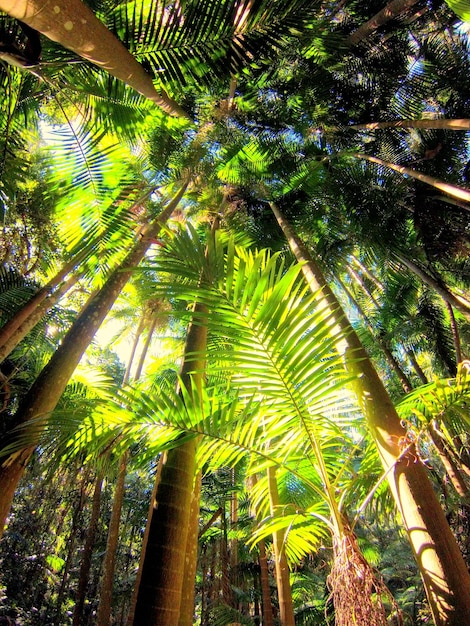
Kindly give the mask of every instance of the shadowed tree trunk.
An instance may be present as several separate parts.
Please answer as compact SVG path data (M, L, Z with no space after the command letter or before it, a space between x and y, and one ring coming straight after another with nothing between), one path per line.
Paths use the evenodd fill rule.
M380 11L369 20L363 24L350 35L346 41L349 46L353 46L358 44L387 22L408 9L417 4L418 0L392 0Z
M373 122L361 124L357 124L345 127L346 129L361 130L376 130L390 128L430 129L461 130L470 131L470 119L421 119L419 120L401 120L378 122Z
M262 599L262 615L263 617L262 622L263 626L274 626L274 619L271 598L268 563L267 562L265 543L263 539L258 543L259 553L260 579Z
M457 199L470 203L470 191L466 189L444 182L410 168L399 165L394 163L388 162L376 157L362 153L358 153L353 156L359 159L365 160L390 169L399 173L418 180L442 191ZM470 206L461 205L468 211L470 211Z
M28 461L35 448L40 435L51 413L55 408L68 382L80 360L106 316L132 274L135 267L140 263L151 243L151 239L155 237L177 206L187 187L186 182L175 197L162 212L156 221L149 225L123 263L109 278L103 287L87 304L64 338L62 342L25 397L16 414L16 425L19 426L31 423L29 444L18 451L5 454L0 460L0 536L3 531L4 526L18 482L23 474Z
M328 285L318 264L274 203L269 204L297 260L304 264L302 270L312 290L318 294L319 305L331 312L343 337L337 348L344 356L347 367L356 377L354 382L356 395L366 418L369 430L375 442L394 497L402 518L421 573L436 626L460 626L468 621L470 614L470 576L425 469L413 446L403 445L407 440L407 434L385 389L357 336Z
M81 626L83 617L83 613L91 565L93 548L95 542L99 519L103 478L101 473L95 480L95 485L93 494L91 516L82 556L77 593L77 600L75 606L73 615L72 626Z

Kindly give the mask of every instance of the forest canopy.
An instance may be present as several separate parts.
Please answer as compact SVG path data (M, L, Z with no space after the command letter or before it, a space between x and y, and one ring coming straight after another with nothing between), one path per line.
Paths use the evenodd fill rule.
M68 626L310 626L463 625L470 617L469 403L470 399L470 81L468 3L455 0L338 0L53 0L0 0L0 624Z

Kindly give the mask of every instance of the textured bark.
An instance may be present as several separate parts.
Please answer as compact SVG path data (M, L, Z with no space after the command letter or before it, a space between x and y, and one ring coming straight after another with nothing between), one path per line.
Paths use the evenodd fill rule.
M40 435L51 413L55 408L68 382L80 360L106 316L136 267L144 256L151 243L151 239L155 237L177 206L187 187L186 183L163 211L156 221L150 225L140 238L119 269L112 274L98 294L92 297L67 334L60 345L27 394L16 414L16 426L32 423L29 430L31 444L27 447L0 458L0 537L3 530L16 487L35 448Z
M83 613L90 573L93 549L95 542L100 512L101 496L103 479L101 474L96 478L92 502L91 516L85 543L83 551L79 575L79 579L77 591L77 600L74 609L72 626L81 626L83 617Z
M0 349L0 363L6 358L40 321L51 308L76 284L79 279L79 274L72 276L50 295L37 304L26 319L13 331Z
M359 159L365 160L393 170L403 175L405 175L418 180L442 191L457 199L470 203L470 191L455 185L449 184L410 168L391 163L375 157L361 153L358 153L353 156ZM470 205L466 206L464 205L465 210L470 211Z
M153 84L151 77L123 45L105 26L81 0L0 0L0 9L51 39L105 70L115 77L123 81L167 112L173 115L188 117L181 107L162 90L158 93Z
M133 622L134 626L174 626L179 623L185 567L186 552L196 465L197 440L194 438L169 451L163 465L150 520L147 543L143 560ZM191 324L188 332L185 349L185 355L181 375L182 384L189 390L191 389L191 374L196 385L203 382L207 341L207 327L200 318L196 323ZM206 312L205 308L196 303L195 312L199 314Z
M342 341L336 346L344 356L347 367L355 376L355 392L368 424L369 431L375 442L396 503L401 515L421 573L436 626L460 626L470 621L470 577L460 551L443 512L426 471L409 440L385 388L352 327L327 283L319 266L275 205L271 202L271 207L282 229L297 260L303 263L303 273L312 290L319 293L319 306L330 312L342 334Z
M436 429L433 423L430 423L428 427L428 432L451 483L458 495L462 498L467 498L469 494L469 490L465 482L465 480L454 459L449 452L445 443Z
M373 122L348 126L345 128L355 130L376 130L390 128L430 129L461 130L467 131L470 130L470 119L422 119L418 120L401 120L378 122Z
M392 0L380 11L369 20L363 24L350 35L346 41L347 45L352 46L356 45L368 37L380 27L389 21L407 10L417 3L419 0Z
M441 296L443 300L457 309L470 321L470 303L466 299L451 292L443 285L414 262L400 254L395 253L396 258L406 267L419 278L429 287Z
M275 560L276 579L280 614L280 622L282 626L295 626L295 621L292 594L290 583L290 577L284 545L285 539L285 531L279 530L273 533L273 544ZM267 468L271 514L273 517L279 514L280 501L278 491L276 475L276 471L274 467Z
M265 542L262 540L258 543L259 553L260 579L262 598L262 622L263 626L274 626L274 618L271 599L269 576L269 572L266 554Z
M188 535L186 545L186 553L180 612L178 626L193 626L194 622L195 594L195 584L197 565L200 501L202 478L201 472L198 472L191 500L190 516L188 530Z
M111 517L109 525L106 550L103 562L103 575L100 587L100 599L96 619L96 626L109 626L110 622L112 603L112 596L115 567L115 562L119 539L119 528L120 524L122 507L124 496L125 480L127 472L127 465L129 456L128 451L122 455L120 461L118 475L115 488Z

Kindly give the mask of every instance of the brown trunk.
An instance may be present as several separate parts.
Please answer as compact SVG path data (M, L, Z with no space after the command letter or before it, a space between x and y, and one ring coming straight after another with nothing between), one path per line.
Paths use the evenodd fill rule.
M414 353L413 349L407 349L406 353L418 377L423 384L427 384L429 382L424 372L418 362Z
M425 183L446 193L453 197L470 203L470 191L455 185L449 184L410 168L391 163L375 157L361 153L354 154L354 156L359 159L365 160L382 166ZM470 205L465 207L466 211L470 211Z
M186 546L186 558L183 582L180 612L178 626L193 626L194 622L195 596L195 586L197 566L199 526L200 499L201 493L202 475L200 470L197 475L191 501L190 516L187 541Z
M369 20L363 24L350 35L346 41L347 45L352 46L356 45L368 37L380 27L398 15L406 11L418 2L418 0L391 0L385 7Z
M0 0L0 9L56 42L69 49L127 84L172 115L188 117L178 104L171 99L162 89L160 94L155 89L151 77L116 37L105 26L81 0L56 0L52 1L36 0Z
M429 423L428 430L429 434L451 483L459 496L465 498L469 495L469 490L461 473L455 461L450 454L445 443L436 429L433 423Z
M83 613L90 573L91 568L92 554L97 532L100 511L101 495L103 480L102 474L95 479L95 484L92 502L91 516L85 543L82 556L77 593L77 600L74 609L72 626L81 626L83 618Z
M155 237L178 204L187 187L187 182L154 223L150 225L118 270L111 275L99 293L92 298L78 317L58 348L29 391L18 410L16 418L16 427L35 420L31 432L31 446L4 456L0 461L0 537L3 532L5 521L9 511L16 487L35 448L39 437L51 413L55 408L68 382L80 360L106 316L136 267L142 259L151 243L151 238ZM43 423L42 429L38 421L39 417Z
M282 229L297 260L303 263L303 272L310 287L316 294L320 289L319 305L332 314L342 334L342 341L338 343L338 348L344 355L347 367L355 376L355 393L366 418L369 430L375 442L395 500L400 512L421 573L436 626L459 626L468 622L470 615L470 577L463 559L422 462L415 453L393 405L383 385L356 334L327 283L319 266L275 205L271 202L271 207Z
M429 129L462 130L466 131L470 130L470 119L423 119L419 120L399 120L383 122L375 122L353 125L346 127L347 129L360 130L371 130L391 128L405 128L416 129L414 128Z
M274 626L274 619L272 607L268 565L267 561L265 543L263 539L258 543L259 553L260 579L262 598L262 615L263 617L262 622L263 626Z
M450 324L454 345L455 352L456 358L456 366L463 361L462 351L459 331L456 319L453 310L452 306L447 302L445 302L449 314Z
M437 280L425 271L417 264L400 254L395 253L396 258L427 285L442 297L444 301L449 303L457 309L470 321L470 303L465 298L456 295L452 293Z
M120 460L119 470L116 483L110 522L109 525L107 542L103 565L103 576L100 587L100 599L96 619L97 626L109 626L111 614L112 602L112 596L114 577L116 555L119 541L119 530L124 493L125 483L129 453L125 451Z
M409 393L412 388L411 382L401 368L400 365L396 359L385 341L375 334L375 330L367 316L360 305L338 277L337 280L341 287L364 321L374 339L382 351L390 367L395 373L400 381L400 382L405 393Z
M147 544L144 556L133 621L134 626L174 626L179 623L187 544L196 465L197 440L193 438L168 452L163 466L150 521ZM191 393L191 377L197 386L202 385L205 367L205 355L207 343L207 326L200 320L190 325L185 348L185 357L181 374L181 382ZM205 314L206 308L196 303L194 313Z
M29 333L44 316L79 280L79 274L72 276L50 295L37 305L28 317L12 333L0 349L0 363L6 358Z
M282 626L295 626L295 621L289 571L285 550L285 531L281 530L273 532L273 544L275 560L276 579L280 614L280 621ZM276 469L272 467L267 468L271 515L275 516L279 515L280 501L278 491L276 475Z

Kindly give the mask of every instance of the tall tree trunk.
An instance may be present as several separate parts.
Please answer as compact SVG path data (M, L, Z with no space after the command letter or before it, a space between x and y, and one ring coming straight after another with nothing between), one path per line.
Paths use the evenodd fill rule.
M96 619L96 626L109 626L111 613L113 584L114 580L115 562L119 540L119 530L124 493L125 483L129 453L126 451L121 457L119 465L118 475L115 488L111 517L109 525L106 549L103 564L103 576L100 588L100 599Z
M274 626L274 618L272 606L269 576L269 572L266 553L266 549L264 540L262 540L258 543L259 553L260 579L262 599L262 622L263 626Z
M362 318L372 336L382 351L388 364L398 377L405 393L409 393L412 388L411 382L406 375L395 358L388 345L384 340L377 335L375 330L367 315L351 293L339 278L336 278L341 287L353 305L357 310Z
M178 626L193 626L194 622L195 592L195 585L197 566L199 527L200 502L202 479L202 473L199 471L196 477L194 489L192 493L188 534L186 545L186 559L182 589L182 593L180 611Z
M393 170L401 174L418 180L442 191L457 199L470 203L470 191L466 189L444 182L410 168L398 165L394 163L388 162L376 157L362 153L356 153L354 156L359 159L368 161ZM470 205L463 207L468 211L470 211Z
M457 323L452 306L447 302L445 302L449 314L450 324L454 345L456 360L456 366L463 361L462 348L461 346L460 335Z
M468 622L470 617L470 577L463 559L422 462L415 453L413 446L403 446L407 434L385 389L356 334L327 283L319 266L275 204L271 203L272 210L297 260L303 263L303 274L314 293L321 291L318 303L332 314L338 327L342 332L342 340L338 345L339 351L343 353L348 369L355 374L355 389L359 403L365 415L370 433L375 442L394 497L402 518L421 573L436 626L459 626Z
M469 490L461 473L455 461L449 453L445 443L441 437L434 424L430 423L428 426L428 432L451 483L458 495L462 498L467 498L469 494Z
M79 270L83 263L94 249L96 245L106 233L106 228L97 237L93 239L61 267L54 277L26 302L0 330L0 362L5 358L9 352L5 354L5 350L11 351L19 342L18 338L13 346L4 347L6 344L15 341L16 334L22 332L21 339L27 334L20 329L26 326L30 330L32 326L29 318L34 317L37 321L58 301L57 294L64 295L83 274L85 269ZM129 210L137 209L149 198L156 188L152 186L135 201ZM72 271L75 277L70 277L65 284L60 285ZM38 318L38 308L41 313Z
M280 615L280 621L282 626L295 626L295 620L289 570L285 549L285 545L286 534L284 530L278 530L273 533L273 545L275 560L275 567L278 596ZM267 469L271 515L275 516L279 515L280 501L277 483L276 470L273 466Z
M162 90L158 93L153 84L151 77L123 45L105 26L81 0L56 0L52 1L36 0L0 0L0 9L56 42L69 49L127 84L172 115L188 117L181 107Z
M52 307L76 284L79 279L79 273L72 276L50 295L39 304L35 308L23 323L21 323L0 348L0 362L2 362L18 345L39 322Z
M389 128L431 129L458 130L462 130L466 131L470 130L470 119L447 119L440 118L436 119L402 120L378 122L372 122L368 123L351 125L346 127L347 129L358 130L377 130Z
M142 235L119 269L110 276L101 290L88 303L71 328L54 354L33 385L16 413L16 426L32 423L31 435L31 443L28 447L6 455L0 459L0 537L3 532L4 526L18 482L23 474L27 463L36 446L41 431L37 418L41 418L44 428L51 413L55 408L68 382L80 360L106 316L132 274L135 267L140 263L151 243L151 239L155 237L177 206L187 187L186 182L175 197Z
M185 566L185 561L196 465L197 439L193 438L178 447L168 451L166 460L163 465L150 522L147 544L144 557L133 621L133 626L174 626L179 623ZM181 382L191 394L191 377L197 386L202 385L205 367L205 355L207 343L207 325L200 319L192 322L188 332L185 349L185 357L181 374ZM195 304L195 313L204 316L207 310L201 305Z
M410 8L418 2L418 0L392 0L380 11L369 20L363 24L350 35L346 41L347 45L352 46L356 45L368 37L381 26Z
M399 253L395 252L395 255L399 262L405 266L428 286L441 296L444 301L452 305L458 310L470 321L470 302L461 296L452 293L438 280L425 271L417 264Z
M103 478L101 473L96 477L92 501L91 516L81 561L77 593L77 598L73 613L72 626L81 626L83 618L83 613L91 567L93 549L95 542L99 519Z

